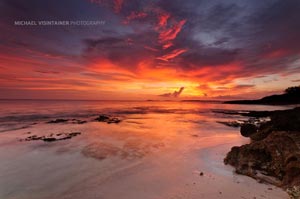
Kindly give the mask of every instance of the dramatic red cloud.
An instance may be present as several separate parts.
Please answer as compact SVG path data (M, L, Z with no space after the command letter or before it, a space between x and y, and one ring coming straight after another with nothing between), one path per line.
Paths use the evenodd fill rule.
M174 58L187 51L187 49L176 49L171 52L162 56L157 58L158 59L165 61L169 61L169 60Z
M165 42L173 40L177 37L178 34L181 30L183 26L186 22L186 20L182 20L176 23L170 28L163 28L160 32L159 38L160 42L164 43Z
M158 24L157 28L166 27L167 25L168 19L171 17L169 13L164 12L159 14L158 15Z
M148 14L144 12L140 12L135 11L131 12L129 16L127 16L124 22L126 24L127 24L131 21L137 19L141 19L147 17Z

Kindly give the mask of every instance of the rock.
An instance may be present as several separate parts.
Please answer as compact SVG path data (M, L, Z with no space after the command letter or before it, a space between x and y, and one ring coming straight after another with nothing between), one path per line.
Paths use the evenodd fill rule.
M64 140L71 139L71 138L81 134L80 132L72 132L70 133L59 133L55 135L54 134L50 134L46 136L42 136L40 137L36 135L30 136L24 139L26 141L32 141L41 140L45 142L52 142ZM19 141L23 141L22 139Z
M273 130L273 126L268 122L261 124L258 130L254 133L250 135L251 140L257 141L265 139Z
M68 119L57 119L49 121L46 123L63 123L68 122Z
M235 167L237 173L247 175L257 179L263 179L257 175L258 171L263 174L274 177L281 182L281 186L294 185L300 185L300 163L299 154L300 134L298 133L274 132L266 138L260 141L255 141L249 144L238 147L233 147L224 160L225 164L229 164Z
M199 175L202 176L205 174L202 172L201 171Z
M57 139L56 138L48 137L50 138L45 137L47 138L43 138L41 139L45 142L50 142L57 141Z
M95 119L98 121L105 121L111 119L107 116L105 115L101 115L97 118Z
M71 136L76 136L81 134L81 132L73 132L68 134Z
M83 124L87 123L87 121L76 119L72 119L72 123L75 124Z
M291 199L299 199L300 197L300 187L298 186L295 186L291 187L287 189L287 193L288 193Z
M240 132L244 135L251 138L251 143L237 147L233 147L224 160L224 164L229 164L235 167L237 173L250 176L258 180L258 181L270 183L283 188L287 189L292 198L300 198L300 137L300 108L294 108L296 109L281 111L274 111L271 115L271 121L266 122L257 127L251 124L243 125Z
M57 119L53 120L46 122L50 124L62 123L66 123L70 121L70 123L75 124L83 124L87 123L87 121L76 119L70 119L72 120L66 119Z
M242 125L240 131L242 136L246 137L250 137L252 135L257 132L257 128L254 124L246 123Z
M273 126L274 130L283 131L300 131L300 107L290 110L278 111L277 111L273 113L270 117L271 117L271 122Z
M37 135L34 135L30 136L26 138L25 137L25 141L38 140L42 139L42 137L38 137Z
M108 115L99 115L95 120L99 122L105 122L109 124L114 123L118 123L122 121L119 119L119 118L107 116Z

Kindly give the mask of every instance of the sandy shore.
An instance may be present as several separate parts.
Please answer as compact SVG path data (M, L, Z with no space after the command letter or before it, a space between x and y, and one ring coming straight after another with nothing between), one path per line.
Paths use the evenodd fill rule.
M215 123L212 127L210 122L205 121L195 124L182 121L174 126L174 122L178 116L169 116L158 121L156 115L149 115L141 120L134 116L118 124L111 124L95 122L91 122L84 124L50 124L40 123L26 129L22 129L0 134L0 198L11 199L50 199L54 198L69 199L85 198L90 199L97 198L114 199L118 198L127 199L163 199L236 198L257 199L262 198L283 199L289 197L284 191L271 185L261 184L248 177L234 174L232 167L223 165L223 159L232 146L249 142L231 128ZM31 135L41 136L59 132L81 132L81 134L71 139L56 142L30 141L20 141ZM180 125L180 130L176 127Z

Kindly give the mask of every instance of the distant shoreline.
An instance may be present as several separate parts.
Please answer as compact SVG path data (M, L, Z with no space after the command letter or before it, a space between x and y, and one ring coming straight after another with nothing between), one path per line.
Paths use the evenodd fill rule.
M247 104L252 105L250 104L259 105L287 105L300 104L300 87L291 87L286 89L284 94L267 96L260 99L252 100L240 100L226 101L223 103L228 104Z

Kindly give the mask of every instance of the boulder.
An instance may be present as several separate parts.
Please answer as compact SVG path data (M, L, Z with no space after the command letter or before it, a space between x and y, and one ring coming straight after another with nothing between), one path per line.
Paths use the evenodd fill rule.
M109 124L114 123L120 123L121 121L119 118L113 117L106 115L99 115L95 120L99 122L105 122Z
M300 186L300 148L299 150L300 142L300 132L284 132L286 131L278 132L274 131L264 139L259 141L253 141L249 144L244 145L239 147L233 147L224 160L224 164L229 164L235 167L237 173L247 175L256 179L264 180L264 176L270 176L275 178L279 184L273 183L273 184L284 187L296 186ZM257 175L260 173L265 174L263 176Z
M246 137L250 137L252 135L257 132L258 128L253 124L249 123L246 123L242 125L240 131L242 136Z

